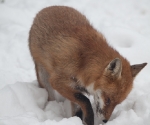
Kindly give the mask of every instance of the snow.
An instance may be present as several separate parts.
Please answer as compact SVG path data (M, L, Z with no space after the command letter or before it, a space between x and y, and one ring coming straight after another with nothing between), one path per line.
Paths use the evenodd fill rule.
M51 101L47 101L48 95L45 89L39 88L36 79L33 62L28 47L28 36L29 30L36 13L43 8L52 5L63 5L72 6L87 16L91 23L95 28L103 33L110 45L116 49L133 64L147 62L148 64L139 74L135 80L133 89L127 98L120 104L116 107L110 119L105 125L150 125L150 76L149 78L150 70L150 41L150 0L93 0L81 0L83 1L75 0L43 0L39 1L35 0L0 0L0 125L82 125L82 121L77 117L70 117L69 111L71 110L68 99L63 102ZM101 120L95 115L95 125L103 124ZM94 109L95 109L92 96L90 98Z

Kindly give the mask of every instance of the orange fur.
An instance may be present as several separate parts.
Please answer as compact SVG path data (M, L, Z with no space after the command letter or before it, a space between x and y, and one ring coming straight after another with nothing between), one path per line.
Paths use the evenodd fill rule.
M32 26L30 31L29 42L29 46L34 62L35 62L37 75L40 86L45 87L48 91L52 91L51 87L56 90L62 95L80 106L83 112L84 116L84 122L88 125L94 125L93 113L89 99L82 94L81 88L87 89L89 85L94 84L93 92L97 92L97 90L100 90L102 98L104 102L104 107L99 111L103 114L105 121L109 119L114 108L118 104L123 101L132 89L133 80L136 75L146 64L143 64L141 68L133 72L136 74L133 78L132 71L136 69L130 67L130 63L123 57L114 49L108 45L103 35L93 28L88 21L85 16L80 13L74 9L69 7L61 6L51 6L53 7L48 7L39 12L35 18ZM108 66L113 59L117 58L112 64L112 68ZM48 81L50 85L42 82L42 79ZM110 104L105 103L108 98L111 100ZM117 62L120 69L116 68ZM75 88L80 87L80 90ZM117 73L113 75L114 71ZM122 75L117 75L120 73ZM105 67L109 67L108 69Z

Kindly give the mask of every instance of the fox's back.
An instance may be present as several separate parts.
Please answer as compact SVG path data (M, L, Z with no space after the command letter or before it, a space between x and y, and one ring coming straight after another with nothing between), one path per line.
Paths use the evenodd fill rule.
M59 34L67 36L71 36L71 34L79 31L74 31L79 29L77 28L85 28L90 26L89 23L84 15L80 14L79 12L74 9L69 7L57 6L51 6L53 7L48 7L43 9L43 10L39 12L34 20L33 26L34 30L38 30L35 32L43 33L43 35L46 31L47 35L49 35L53 36L54 35L59 35Z
M44 9L38 13L34 20L33 24L30 31L30 35L29 40L30 48L32 55L34 59L41 63L44 63L45 66L49 68L49 70L56 69L63 71L70 72L70 74L77 72L81 72L81 69L86 69L82 72L87 72L90 70L91 74L96 74L100 75L99 71L103 71L105 66L113 59L117 57L121 58L123 61L124 59L119 53L109 46L103 36L96 30L92 27L84 15L83 15L74 9L69 7L57 6L52 6L54 7L49 7ZM125 59L125 63L129 64ZM93 69L89 69L89 67L92 67ZM93 65L95 66L90 66Z

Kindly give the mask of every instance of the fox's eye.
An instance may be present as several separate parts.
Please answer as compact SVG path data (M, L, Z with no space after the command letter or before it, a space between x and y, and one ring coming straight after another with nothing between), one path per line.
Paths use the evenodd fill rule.
M111 102L110 98L107 98L106 101L106 105L109 105Z

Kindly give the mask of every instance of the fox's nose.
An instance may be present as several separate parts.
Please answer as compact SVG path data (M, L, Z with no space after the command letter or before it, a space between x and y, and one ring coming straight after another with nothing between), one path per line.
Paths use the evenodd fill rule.
M103 120L104 124L105 123L109 120Z

